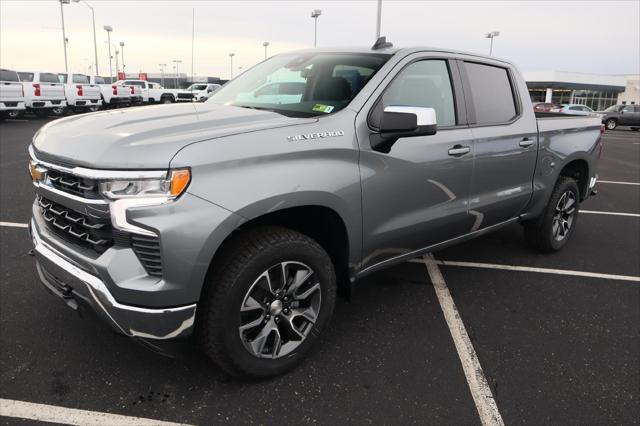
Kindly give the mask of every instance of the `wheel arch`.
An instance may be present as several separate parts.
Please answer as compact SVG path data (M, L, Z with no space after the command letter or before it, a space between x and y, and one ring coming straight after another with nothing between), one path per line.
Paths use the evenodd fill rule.
M576 180L580 193L581 201L588 197L589 183L589 163L584 159L578 158L570 161L563 166L555 182L562 177L570 177Z

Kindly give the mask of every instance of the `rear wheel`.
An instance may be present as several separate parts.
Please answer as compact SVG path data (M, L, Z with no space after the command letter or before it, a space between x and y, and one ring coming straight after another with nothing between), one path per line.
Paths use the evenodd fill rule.
M230 244L213 266L215 271L203 295L202 305L199 309L198 328L200 339L205 352L221 367L230 374L258 378L273 376L291 369L301 361L318 338L332 316L336 294L336 281L334 269L329 256L318 243L304 235L285 228L266 227L247 231Z
M609 130L614 130L617 126L617 120L613 119L608 119L605 124L606 128Z
M63 116L66 114L67 110L65 107L62 107L61 106L57 107L51 108L51 115L58 117Z
M569 177L561 176L556 185L549 201L542 214L539 218L529 221L525 223L525 237L531 246L543 252L552 252L561 250L566 244L570 238L576 226L578 217L580 196L578 186L575 180Z
M162 96L160 102L162 104L170 104L174 102L173 98L170 96Z

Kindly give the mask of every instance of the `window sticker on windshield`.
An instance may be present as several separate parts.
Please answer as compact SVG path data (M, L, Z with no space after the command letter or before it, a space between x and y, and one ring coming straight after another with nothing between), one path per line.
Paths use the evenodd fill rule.
M334 109L334 106L321 104L315 104L313 108L312 107L312 111L316 112L320 112L329 113Z

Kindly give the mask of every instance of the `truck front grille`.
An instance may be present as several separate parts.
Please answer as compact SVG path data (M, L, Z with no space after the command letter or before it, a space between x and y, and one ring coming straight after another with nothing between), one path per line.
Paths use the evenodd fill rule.
M189 99L189 100L193 98L193 94L182 93L178 93L177 96L178 99Z
M94 180L80 177L72 174L62 172L54 169L47 170L48 179L52 186L57 189L83 198L94 199L101 199L98 186L98 182Z
M48 227L55 233L64 239L82 246L92 248L98 253L102 253L113 244L113 231L109 219L103 220L90 217L68 208L39 195L37 199L43 219L47 222Z
M156 237L131 234L131 246L140 261L149 275L158 276L162 276L162 263L159 239Z

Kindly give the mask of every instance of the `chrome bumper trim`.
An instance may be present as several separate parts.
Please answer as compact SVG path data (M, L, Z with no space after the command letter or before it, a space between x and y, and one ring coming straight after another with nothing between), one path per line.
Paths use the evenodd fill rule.
M121 304L115 300L103 281L78 267L72 261L45 242L40 236L33 220L30 223L30 233L33 241L36 254L71 276L86 287L92 307L104 315L119 332L131 337L161 340L176 338L189 334L195 321L196 304L170 308L151 309ZM53 286L41 272L40 279L49 286ZM66 283L76 290L73 283Z

